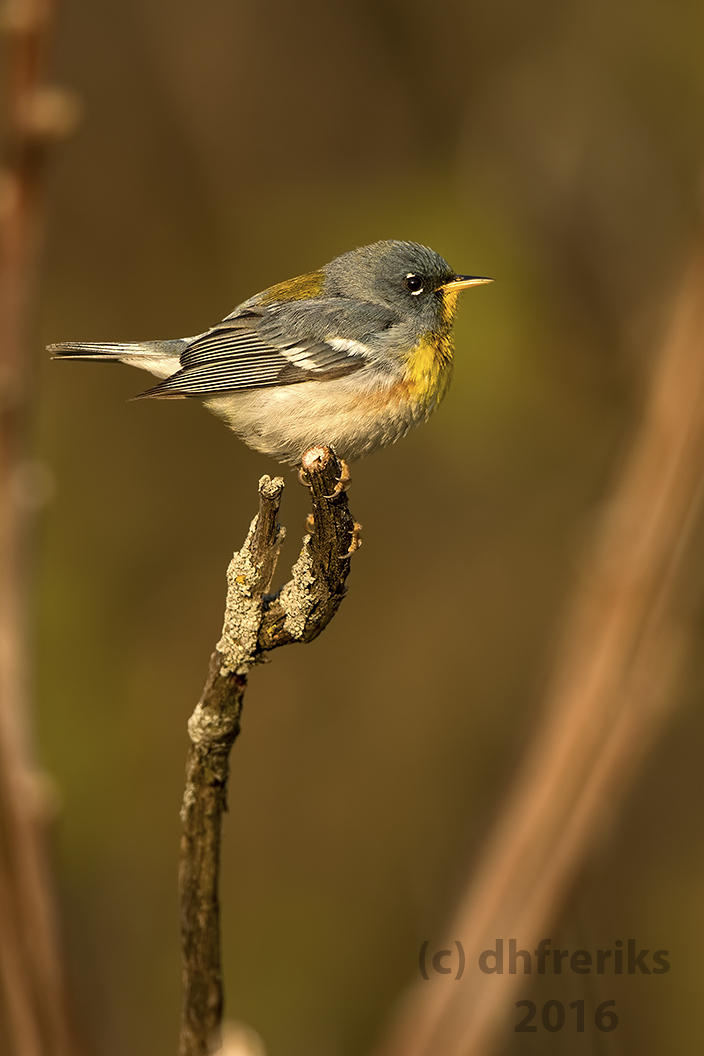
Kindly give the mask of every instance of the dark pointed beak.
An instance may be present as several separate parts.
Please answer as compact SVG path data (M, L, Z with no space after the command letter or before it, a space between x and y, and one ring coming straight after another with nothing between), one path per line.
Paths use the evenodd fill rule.
M494 281L492 278L486 277L475 276L455 275L452 280L444 284L441 289L456 292L477 285L490 283Z

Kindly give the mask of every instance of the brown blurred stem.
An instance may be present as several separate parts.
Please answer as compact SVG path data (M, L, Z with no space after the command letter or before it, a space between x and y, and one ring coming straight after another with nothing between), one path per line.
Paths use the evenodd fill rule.
M342 601L352 553L359 545L359 528L350 513L345 492L338 484L344 470L329 448L311 448L303 457L302 479L311 490L313 515L290 581L274 595L268 594L284 533L277 520L284 480L265 476L259 481L259 508L242 549L235 554L228 569L228 593L222 638L212 656L204 692L188 724L190 740L183 805L180 876L183 1001L179 1056L207 1056L217 1046L223 999L221 968L218 885L222 815L226 809L230 750L240 730L240 717L249 668L261 660L264 653L286 643L311 641L326 627Z
M57 5L50 0L8 0L0 10L0 29L4 63L2 163L0 169L0 1049L9 1056L66 1056L77 1051L70 1020L45 847L45 798L34 767L28 731L26 604L26 546L31 494L25 438L32 367L29 348L42 222L46 164L50 146L71 129L77 108L67 94L43 84Z
M660 353L639 429L582 569L546 708L530 742L509 796L445 940L463 943L469 969L460 983L437 978L416 985L377 1056L487 1056L495 1051L504 1031L515 1024L516 987L525 987L522 974L483 974L477 966L478 955L502 937L529 951L549 935L581 870L614 824L641 767L677 703L673 688L694 595L688 574L694 528L700 520L704 483L704 244L699 244L687 270Z

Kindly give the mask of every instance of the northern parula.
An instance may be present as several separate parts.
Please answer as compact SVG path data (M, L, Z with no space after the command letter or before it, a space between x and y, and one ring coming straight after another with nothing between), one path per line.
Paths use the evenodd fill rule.
M300 465L303 452L315 445L331 445L339 457L351 462L401 438L413 425L425 421L447 392L451 378L453 351L451 331L459 290L493 281L486 277L458 275L435 251L412 242L387 240L344 253L319 270L282 282L246 300L219 324L193 338L127 343L59 343L48 347L57 357L117 361L142 368L165 380L136 398L199 398L248 445L283 462Z

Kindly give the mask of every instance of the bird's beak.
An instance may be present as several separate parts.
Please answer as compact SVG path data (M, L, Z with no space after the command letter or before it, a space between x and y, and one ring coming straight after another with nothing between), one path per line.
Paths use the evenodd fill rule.
M475 276L455 275L452 280L444 284L441 289L455 293L472 286L490 283L494 281L492 278L486 277Z

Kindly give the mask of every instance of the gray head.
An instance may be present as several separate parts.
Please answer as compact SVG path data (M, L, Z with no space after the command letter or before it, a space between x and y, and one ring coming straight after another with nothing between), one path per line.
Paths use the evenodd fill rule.
M451 322L458 289L487 280L457 275L445 259L429 248L412 242L392 240L385 240L343 254L324 267L326 294L351 297L383 305L392 309L404 318L415 318L429 329Z

